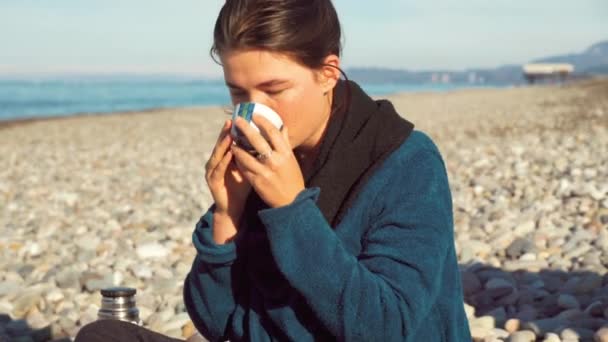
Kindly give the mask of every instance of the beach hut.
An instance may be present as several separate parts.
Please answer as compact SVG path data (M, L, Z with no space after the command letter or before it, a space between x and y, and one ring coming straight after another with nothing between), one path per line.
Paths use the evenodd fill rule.
M562 63L536 63L534 64L527 64L523 66L523 70L524 76L529 83L534 83L538 80L548 80L552 81L555 80L564 81L570 74L574 72L574 67L572 64Z

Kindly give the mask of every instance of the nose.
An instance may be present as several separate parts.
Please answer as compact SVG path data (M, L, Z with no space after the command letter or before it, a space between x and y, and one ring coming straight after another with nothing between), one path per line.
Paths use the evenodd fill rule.
M247 99L249 102L253 102L265 104L265 97L263 93L254 91L255 92L249 92L247 98Z

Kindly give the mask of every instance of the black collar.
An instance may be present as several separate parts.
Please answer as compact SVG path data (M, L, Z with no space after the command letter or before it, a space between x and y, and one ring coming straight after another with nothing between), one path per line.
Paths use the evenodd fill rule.
M390 102L386 100L373 101L354 81L340 81L336 87L332 103L337 104L344 98L350 98L350 104L347 111L337 111L332 114L316 160L313 169L305 183L307 187L319 187L321 191L317 204L331 226L335 228L339 223L369 178L389 155L399 147L408 138L414 127L412 123L400 117Z

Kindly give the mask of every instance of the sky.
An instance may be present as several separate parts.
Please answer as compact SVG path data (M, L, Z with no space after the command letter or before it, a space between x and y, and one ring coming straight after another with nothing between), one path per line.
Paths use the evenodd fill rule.
M344 45L342 63L344 67L380 67L415 70L461 70L473 67L495 67L506 64L521 64L537 58L558 54L581 52L592 44L608 38L608 0L333 0L342 24ZM0 0L0 75L54 73L110 73L183 74L210 77L221 77L221 69L209 56L213 27L223 0Z

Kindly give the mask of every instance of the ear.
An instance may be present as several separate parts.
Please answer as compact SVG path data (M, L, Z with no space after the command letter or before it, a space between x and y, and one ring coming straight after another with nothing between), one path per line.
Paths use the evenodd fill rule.
M326 56L319 70L318 75L318 80L322 88L324 93L332 90L335 86L340 78L340 58L334 54Z

